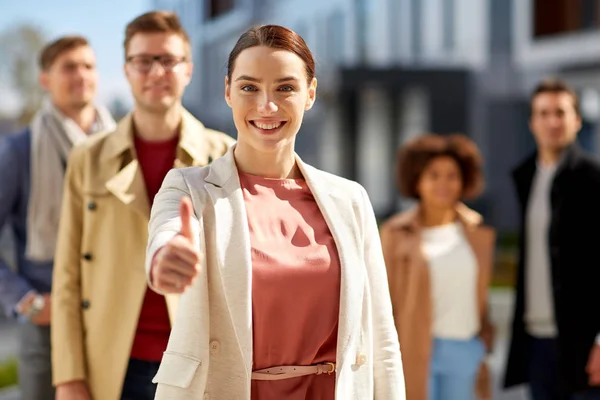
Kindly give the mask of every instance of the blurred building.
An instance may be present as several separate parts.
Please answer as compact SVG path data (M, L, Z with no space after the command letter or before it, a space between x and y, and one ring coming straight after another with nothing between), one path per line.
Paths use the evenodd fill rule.
M308 162L329 171L357 180L368 189L378 216L385 216L398 209L400 203L394 184L394 160L397 147L406 139L427 131L442 133L463 132L474 138L481 147L486 160L487 190L475 205L497 228L511 230L516 224L516 206L509 175L509 170L533 148L533 141L527 127L529 91L540 78L550 73L562 76L582 91L586 113L586 126L581 138L587 148L595 150L600 144L596 139L600 66L594 59L600 54L600 31L596 30L600 14L595 0L542 0L523 0L153 0L156 8L170 9L178 12L192 37L195 67L193 81L184 98L185 105L208 125L235 134L230 112L222 97L228 54L240 34L251 25L259 23L276 23L292 28L304 37L316 56L319 87L317 104L307 115L297 143L297 152Z

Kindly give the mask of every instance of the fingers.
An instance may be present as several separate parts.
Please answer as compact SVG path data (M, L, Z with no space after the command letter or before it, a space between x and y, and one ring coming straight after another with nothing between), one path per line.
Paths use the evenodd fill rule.
M197 275L198 269L199 258L196 258L190 261L184 260L177 254L166 251L158 261L160 263L160 267L164 272L166 274L174 273L181 276L185 278L191 279Z
M160 292L165 294L172 293L182 293L190 286L194 283L195 277L187 277L183 275L170 271L166 271L162 273L157 273L153 283L154 287Z
M600 373L594 373L589 375L589 382L590 386L599 386L600 384Z
M152 272L152 283L155 288L164 293L182 293L186 288L192 284L199 271L201 258L199 252L195 249L190 241L180 234L175 236L164 246L159 251L156 255Z
M182 286L163 283L160 287L157 286L161 293L166 294L181 294L188 288L186 287L182 287Z
M163 258L176 263L174 267L182 269L181 273L186 273L182 270L194 269L200 260L200 256L197 250L186 240L181 237L176 236L165 245L165 251L161 254Z
M191 200L187 197L182 197L180 204L180 216L182 224L180 234L181 235L193 243L192 222L192 218L193 210Z
M594 345L590 353L585 369L589 376L588 379L590 386L596 386L600 385L600 346Z
M163 274L157 279L156 286L162 291L168 293L181 293L185 291L185 289L193 284L195 277L188 277L175 272L169 271Z

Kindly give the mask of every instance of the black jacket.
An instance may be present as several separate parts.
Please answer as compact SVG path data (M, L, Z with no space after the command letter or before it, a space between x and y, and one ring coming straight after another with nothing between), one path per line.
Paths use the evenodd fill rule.
M569 392L587 388L588 377L585 371L585 366L596 336L600 330L600 163L586 154L578 146L574 145L567 149L554 178L551 190L551 219L548 238L550 255L552 289L558 333L560 382ZM505 378L505 387L528 382L528 339L523 318L525 307L525 281L524 264L526 247L525 224L526 209L535 172L537 155L533 155L513 171L513 176L521 212L519 247L520 252L518 266L515 309L511 342Z

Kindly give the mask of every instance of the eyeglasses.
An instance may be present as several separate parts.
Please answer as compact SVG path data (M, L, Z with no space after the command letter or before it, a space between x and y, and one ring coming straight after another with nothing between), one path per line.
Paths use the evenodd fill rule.
M127 63L128 63L137 71L142 73L146 73L150 72L155 62L159 63L165 72L169 72L171 71L180 64L187 61L187 57L178 57L170 55L159 55L155 56L145 55L133 55L126 58Z

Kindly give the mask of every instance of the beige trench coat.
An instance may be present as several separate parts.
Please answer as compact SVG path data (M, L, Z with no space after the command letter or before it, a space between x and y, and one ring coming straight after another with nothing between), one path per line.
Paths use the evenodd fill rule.
M147 285L144 270L145 253L150 209L143 177L134 150L131 116L126 116L118 125L115 131L90 138L84 145L73 150L67 168L64 197L54 269L52 297L52 323L51 327L53 380L55 385L75 380L87 380L94 400L118 400L120 396L135 332ZM178 148L174 167L203 166L223 155L234 141L230 136L206 128L189 113L184 111ZM168 297L167 303L172 320L177 304L178 297Z

